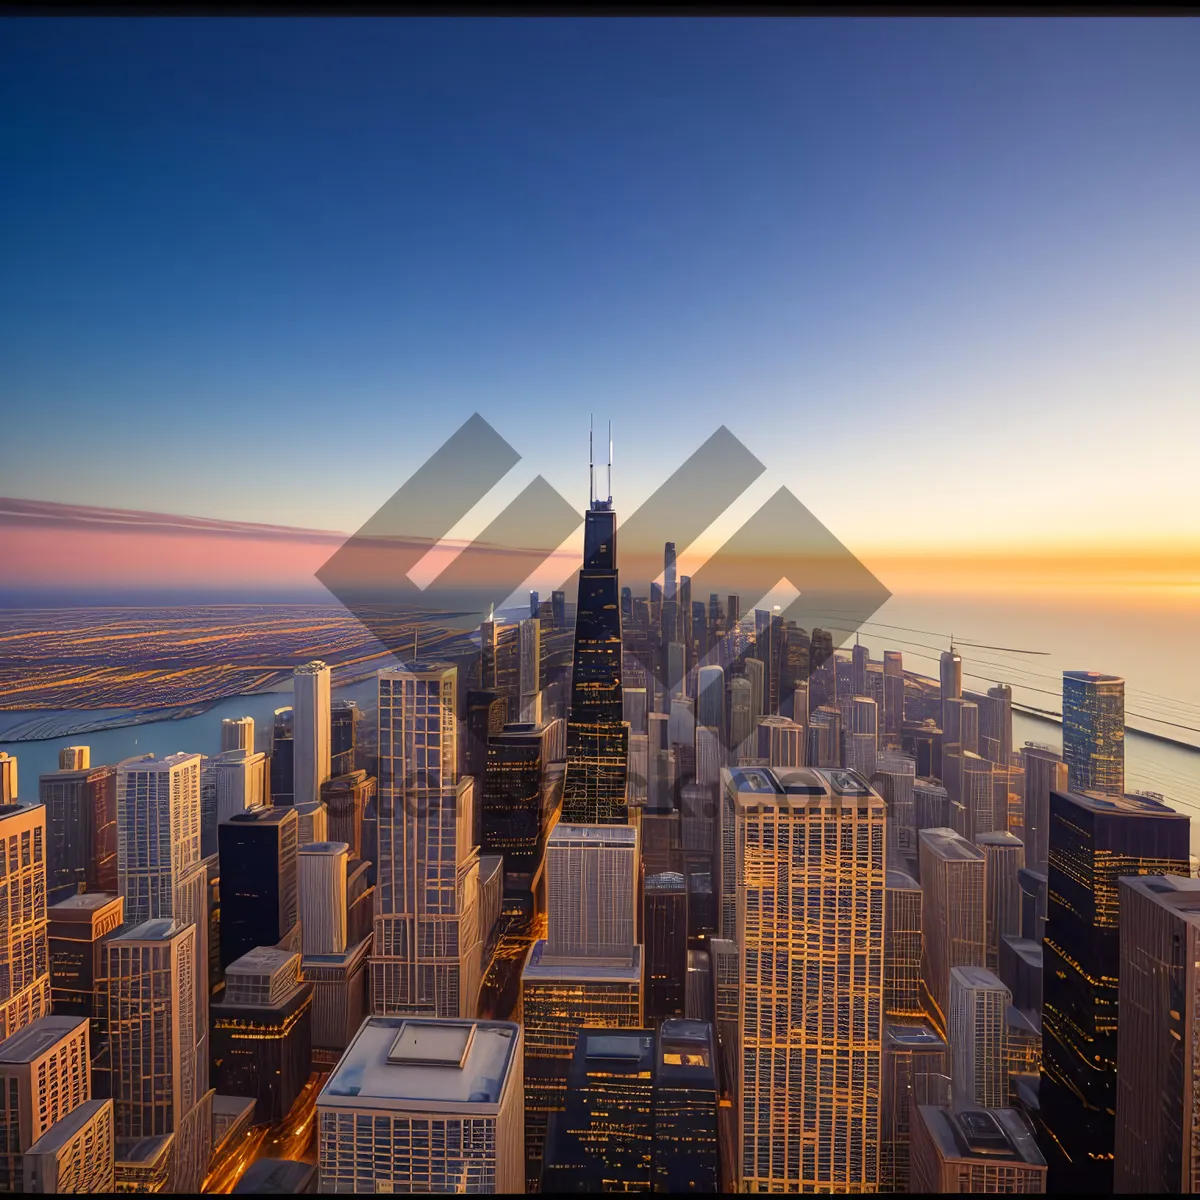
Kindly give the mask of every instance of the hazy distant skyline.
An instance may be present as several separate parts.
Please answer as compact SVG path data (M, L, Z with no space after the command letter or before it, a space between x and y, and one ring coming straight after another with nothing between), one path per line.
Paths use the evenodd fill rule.
M1166 554L1200 542L1193 478L1200 433L1200 225L1200 26L1189 20L453 20L7 20L0 52L1 150L8 185L0 193L0 365L7 496L352 532L475 410L483 414L537 472L582 509L588 413L614 422L618 508L629 512L722 422L856 554L889 556L915 548L1107 547L1147 543Z

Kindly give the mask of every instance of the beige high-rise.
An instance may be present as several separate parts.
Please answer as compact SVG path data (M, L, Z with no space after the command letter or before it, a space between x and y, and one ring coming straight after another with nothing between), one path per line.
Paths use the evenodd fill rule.
M313 803L320 799L320 789L331 775L331 670L325 662L316 660L295 669L293 684L293 783L295 804Z
M872 1191L878 1187L886 865L886 805L860 776L850 771L802 769L792 771L746 768L723 773L735 806L736 894L741 1072L738 1093L736 1178L745 1191Z
M43 1016L0 1043L0 1172L0 1192L22 1191L23 1176L22 1155L57 1122L90 1099L89 1032L87 1018L60 1016Z
M0 875L0 909L3 913L3 937L0 941L0 1039L6 1038L50 1012L50 982L48 953L46 808L42 805L13 802L0 807L0 851L5 869Z
M478 905L479 851L474 839L474 780L458 777L456 713L457 667L444 661L417 661L379 672L378 884L370 997L372 1014L474 1018L482 975L481 954L483 942Z
M986 961L985 912L985 857L982 851L948 828L921 829L919 836L920 872L923 895L923 964L922 977L931 1014L940 1031L946 1032L950 999L950 971L957 966L984 966Z
M117 1139L137 1139L174 1133L173 1191L198 1191L207 1168L212 1129L204 1101L212 1102L201 1086L200 1065L194 1034L196 1005L206 988L194 972L196 927L158 918L126 929L104 943L105 977L102 1006L110 1037L112 1094Z
M1008 1107L1007 1010L1012 1001L1009 989L990 971L981 967L952 967L949 1024L949 1035L953 1064L953 1102L956 1109L980 1107L994 1109Z

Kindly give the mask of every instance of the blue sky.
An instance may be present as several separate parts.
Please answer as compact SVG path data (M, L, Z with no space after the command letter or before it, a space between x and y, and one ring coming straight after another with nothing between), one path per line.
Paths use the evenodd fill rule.
M6 495L353 530L472 412L478 410L572 501L585 503L587 413L615 423L618 504L632 507L723 421L852 548L1200 539L1194 484L1200 406L1200 23L1181 21L355 20L6 21L0 57L0 384Z

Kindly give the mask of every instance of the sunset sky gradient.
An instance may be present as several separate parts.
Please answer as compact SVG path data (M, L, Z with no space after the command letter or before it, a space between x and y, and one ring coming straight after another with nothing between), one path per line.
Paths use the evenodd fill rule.
M1200 442L1200 23L1186 20L126 20L7 19L0 51L0 255L0 393L4 398L4 492L11 497L341 532L355 531L472 412L479 411L523 456L513 488L539 473L582 511L588 415L615 422L617 509L627 514L723 422L891 589L1054 587L1091 578L1103 593L1195 594L1200 537L1196 449ZM310 579L331 547L322 534L267 538L67 524L51 534L8 522L0 531L10 582L85 581Z

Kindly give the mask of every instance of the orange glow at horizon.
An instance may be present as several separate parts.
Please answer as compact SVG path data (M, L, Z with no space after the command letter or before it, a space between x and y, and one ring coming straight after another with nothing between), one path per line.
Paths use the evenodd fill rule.
M0 524L0 557L9 586L81 588L96 586L214 587L260 585L322 589L313 576L344 539L344 534L297 531L295 536L234 535L218 530L188 533L97 526L86 530L47 523L39 527ZM1200 603L1200 544L1150 546L997 548L849 548L894 595L1021 595L1080 594L1117 599L1134 597L1172 605ZM530 585L554 586L577 569L582 538L578 532L554 554ZM694 573L708 556L707 547L694 547L678 555L680 575Z

